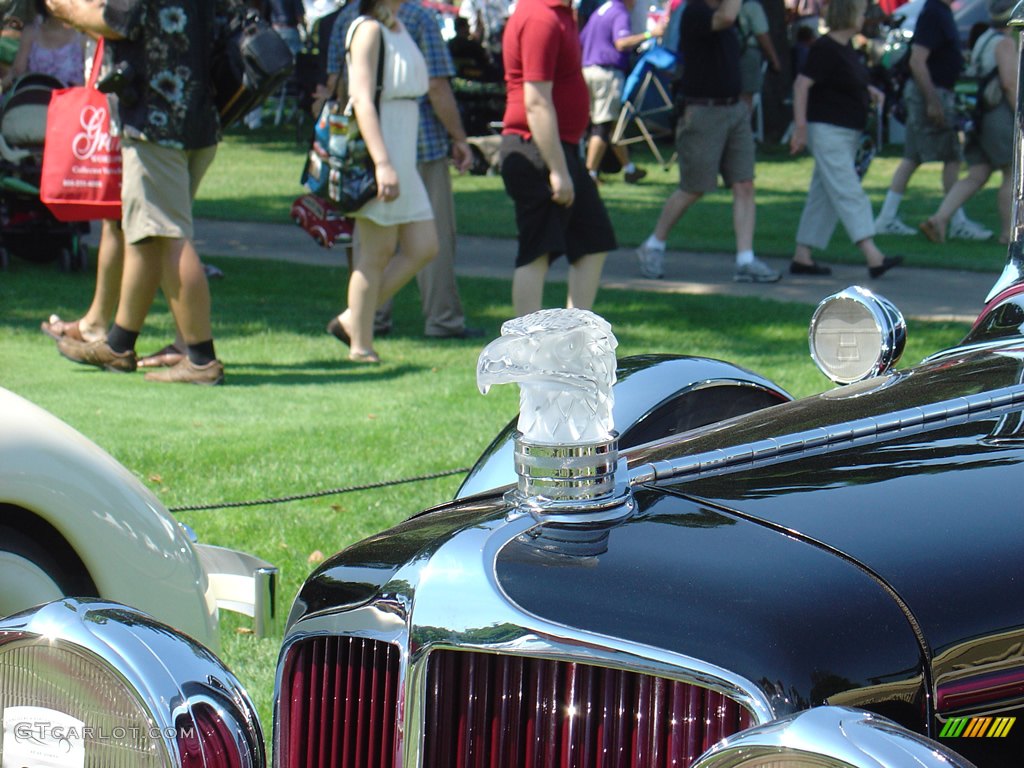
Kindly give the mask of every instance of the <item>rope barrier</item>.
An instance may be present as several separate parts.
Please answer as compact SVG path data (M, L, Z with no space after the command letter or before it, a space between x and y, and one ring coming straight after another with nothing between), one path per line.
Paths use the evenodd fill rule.
M215 509L237 508L276 504L359 491L376 489L436 479L469 472L470 468L464 467L393 480L341 487L288 496L254 500L178 506L169 508L170 512L175 513L187 511L205 511Z

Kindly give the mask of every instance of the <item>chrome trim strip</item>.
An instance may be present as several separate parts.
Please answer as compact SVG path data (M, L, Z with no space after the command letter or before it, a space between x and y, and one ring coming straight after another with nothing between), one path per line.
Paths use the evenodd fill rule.
M881 716L853 708L834 706L821 706L733 735L711 748L694 763L692 768L732 768L751 765L815 765L824 768L877 768L881 766L913 765L919 768L973 768L972 764L946 747Z
M754 682L699 659L629 641L585 631L541 618L517 606L500 586L494 566L501 548L539 525L530 514L518 512L454 532L448 538L399 569L373 602L348 611L323 611L300 619L286 634L277 670L275 686L274 745L278 749L279 707L285 655L294 644L315 635L358 635L400 645L403 688L398 707L406 714L401 731L417 736L414 744L406 739L401 749L404 768L415 768L420 762L425 714L427 657L432 649L448 648L520 655L557 660L568 660L636 671L699 685L723 693L750 710L755 723L767 722L776 716L770 701ZM280 755L275 755L275 764L280 764Z
M833 446L846 443L851 446L871 442L884 435L914 434L951 423L961 423L969 417L990 412L994 415L1024 403L1024 385L1012 386L922 406L915 406L879 417L859 419L726 448L686 455L674 460L662 460L634 467L629 470L629 483L633 486L659 481L748 468L793 458L804 453L819 452Z

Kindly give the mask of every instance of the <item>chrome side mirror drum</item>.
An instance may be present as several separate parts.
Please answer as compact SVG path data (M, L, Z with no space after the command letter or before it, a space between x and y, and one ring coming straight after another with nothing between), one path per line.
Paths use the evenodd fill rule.
M810 353L817 366L829 379L838 384L850 384L889 372L899 360L904 350L906 341L906 322L901 312L888 300L862 287L854 286L826 298L818 306L811 320L809 332Z

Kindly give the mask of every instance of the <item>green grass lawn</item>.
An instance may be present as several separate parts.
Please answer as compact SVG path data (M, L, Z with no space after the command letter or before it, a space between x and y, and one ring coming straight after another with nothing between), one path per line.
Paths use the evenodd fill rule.
M297 141L293 128L281 128L251 132L237 128L230 132L200 190L196 211L198 216L244 221L287 221L291 201L302 192L299 180L305 146ZM758 150L756 251L765 256L785 257L792 253L794 238L814 163L806 153L795 159L780 145L761 145ZM677 169L658 167L644 145L633 145L634 158L650 172L640 185L625 185L617 175L600 186L621 246L634 247L650 234L662 204L678 182ZM515 230L512 208L499 176L454 176L454 186L459 232L469 235L514 238ZM1006 248L995 242L952 241L937 247L922 237L880 236L877 241L884 252L906 256L908 265L999 272L1006 257ZM680 251L732 252L734 248L731 219L731 199L727 190L719 190L700 201L672 232L668 248ZM903 220L914 226L938 208L941 198L940 164L925 164L915 174L900 210ZM877 213L899 159L899 147L890 147L873 161L863 183ZM998 174L966 206L969 216L998 232L996 201ZM862 263L862 257L839 227L823 260L835 263Z
M62 360L38 326L52 311L71 318L83 312L93 289L93 274L59 274L53 264L35 265L15 259L10 272L0 274L0 384L49 409L114 455L170 508L281 497L468 467L517 409L517 391L506 386L481 397L475 386L475 366L482 342L423 340L415 285L408 286L395 300L395 333L377 344L385 363L375 368L348 363L342 347L322 330L326 319L342 307L345 269L232 259L226 279L212 283L217 351L227 366L227 386L213 389L152 385L140 376L103 373ZM598 310L616 330L620 357L657 351L724 358L770 377L795 395L807 395L828 386L808 358L806 331L813 307L766 300L602 290ZM303 579L322 557L453 495L460 481L455 477L277 504L178 513L205 541L251 551L281 567L283 616ZM230 134L201 190L197 215L243 221L287 221L289 203L298 194L302 147L288 130ZM765 152L759 167L759 251L773 255L788 254L812 164L777 151ZM654 169L639 187L612 181L601 187L624 245L634 245L647 234L675 180L675 171ZM279 636L259 640L244 632L244 622L229 617L222 626L224 656L256 698L265 726L270 727L270 703ZM513 236L511 210L498 177L455 178L460 232L478 235ZM913 264L999 270L1006 250L990 244L958 243L937 249L922 241L882 238L882 247L905 253ZM672 249L733 250L728 194L715 193L673 233ZM492 339L512 312L507 280L464 279L461 283L465 309ZM965 325L911 321L905 365L962 338ZM938 203L938 169L921 169L905 205L907 221L915 221ZM142 354L170 341L174 324L159 298L138 346ZM884 192L895 158L876 159L866 183L875 200ZM991 186L970 204L971 215L992 227L997 223ZM827 259L858 261L860 257L839 233ZM565 287L552 285L545 304L557 306Z

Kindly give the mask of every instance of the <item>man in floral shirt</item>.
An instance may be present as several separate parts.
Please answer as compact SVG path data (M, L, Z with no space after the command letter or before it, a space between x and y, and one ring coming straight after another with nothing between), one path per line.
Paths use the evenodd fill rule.
M221 133L208 70L216 16L236 6L235 0L46 0L50 12L88 33L111 41L112 61L125 64L124 86L120 89L118 110L122 129L122 224L126 241L124 270L117 313L106 339L87 343L63 336L58 342L59 351L68 359L112 371L130 372L137 369L136 342L158 287L162 288L187 347L185 358L172 367L147 373L146 380L220 385L224 379L223 366L215 355L210 316L210 293L204 269L193 246L192 201L204 174L212 162Z

